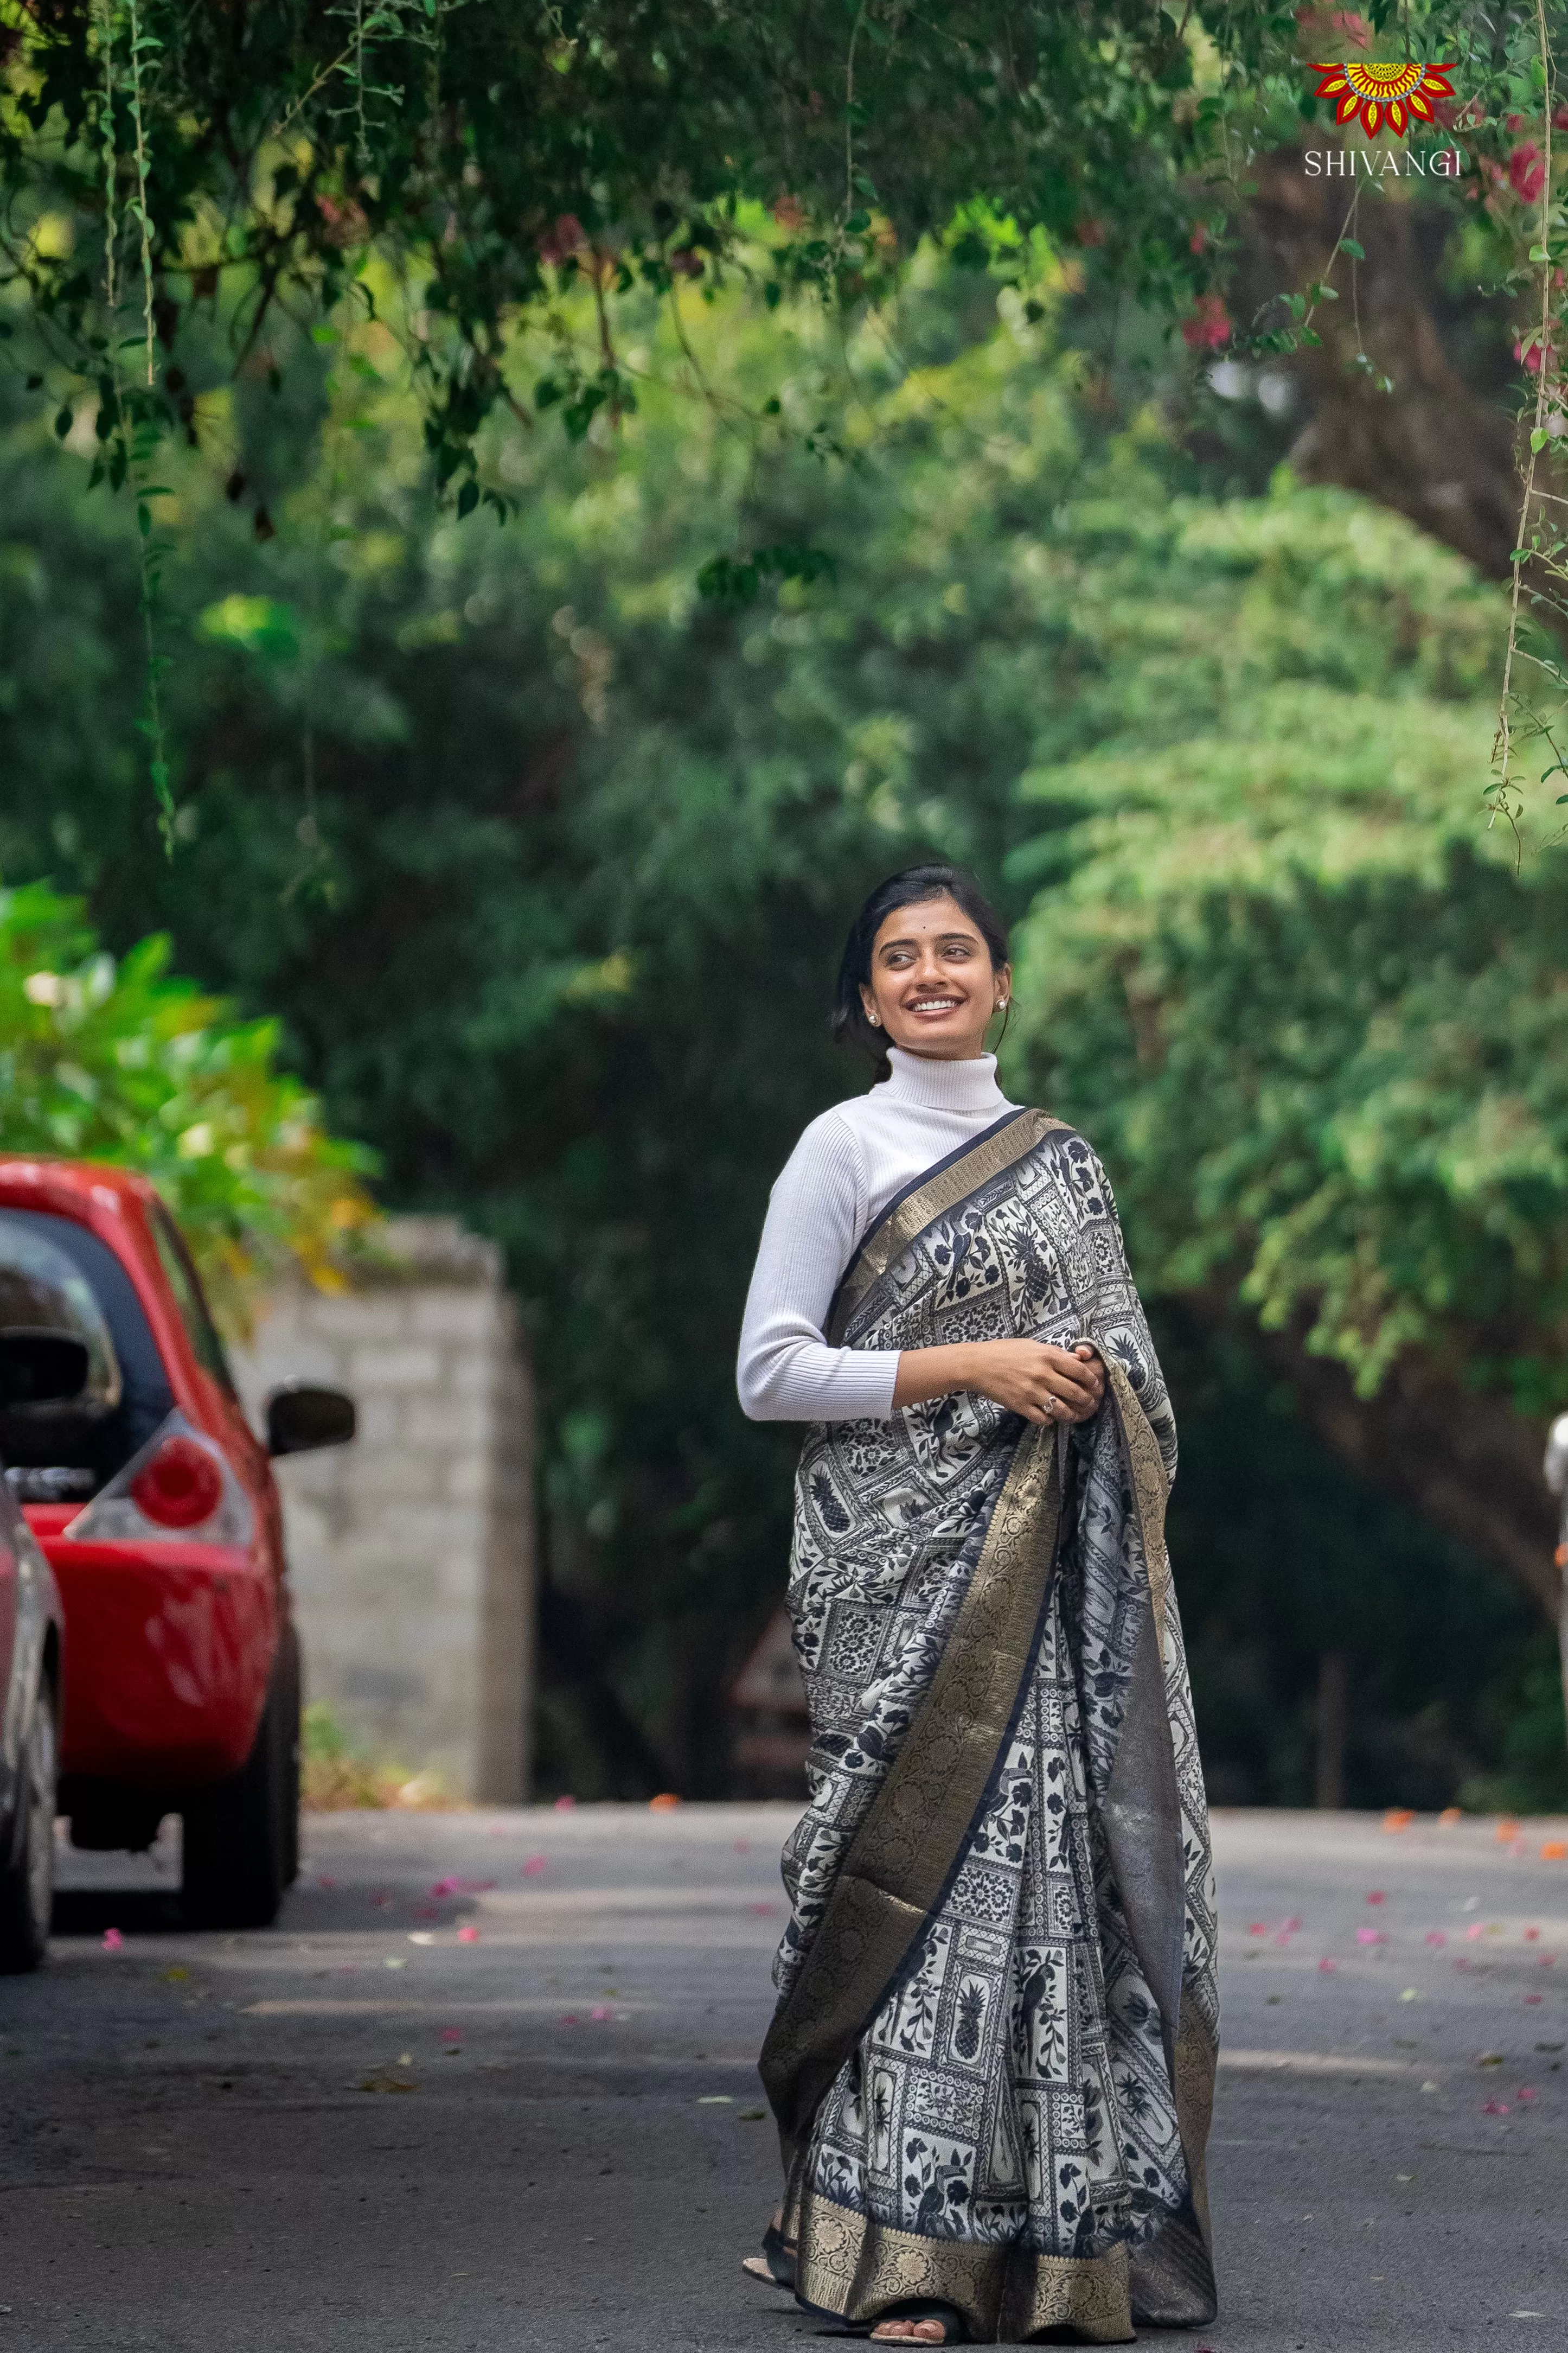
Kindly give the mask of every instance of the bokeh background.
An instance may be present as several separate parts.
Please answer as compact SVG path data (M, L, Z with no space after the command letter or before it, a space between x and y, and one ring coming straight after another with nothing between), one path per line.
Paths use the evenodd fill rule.
M1222 1803L1562 1807L1568 1796L1541 1433L1562 1395L1568 1156L1568 861L1550 839L1522 860L1481 808L1504 613L1463 554L1371 496L1301 478L1317 414L1309 370L1224 360L1089 287L1077 259L993 229L930 242L848 322L806 297L765 303L747 281L675 290L620 327L637 408L573 440L547 417L487 425L483 463L518 509L455 518L433 492L404 340L358 305L268 345L230 386L216 326L204 449L164 459L159 625L177 817L164 842L137 726L146 681L132 512L89 483L93 414L42 415L18 374L0 380L0 861L12 973L26 974L49 922L79 968L166 934L169 968L257 1022L384 1208L455 1216L500 1244L526 1318L541 1401L539 1794L722 1796L737 1786L726 1691L782 1596L794 1432L746 1424L731 1387L738 1318L769 1184L805 1121L867 1080L827 1045L825 1016L842 934L862 893L888 871L931 853L970 862L1016 927L1018 1016L1004 1046L1004 1082L1085 1128L1109 1166L1177 1401L1184 1452L1171 1530L1212 1796ZM1420 219L1427 311L1468 399L1496 402L1510 364L1502 310L1464 288L1449 222ZM704 595L703 565L739 542L822 550L829 569ZM70 1149L100 1074L59 1048L40 1134ZM135 1060L136 1020L99 1041L110 1077ZM789 432L753 429L770 397Z

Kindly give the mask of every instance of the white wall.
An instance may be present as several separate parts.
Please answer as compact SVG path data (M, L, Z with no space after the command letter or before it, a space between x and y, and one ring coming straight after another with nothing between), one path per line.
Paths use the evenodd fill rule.
M292 1287L274 1296L247 1350L235 1352L236 1378L258 1426L266 1392L289 1377L346 1388L360 1410L354 1444L279 1461L293 1593L304 1652L307 1699L324 1700L352 1739L418 1769L436 1768L459 1795L504 1803L526 1798L531 1742L534 1606L531 1385L512 1299L504 1285L499 1250L447 1219L393 1219L377 1242L391 1263L342 1296Z

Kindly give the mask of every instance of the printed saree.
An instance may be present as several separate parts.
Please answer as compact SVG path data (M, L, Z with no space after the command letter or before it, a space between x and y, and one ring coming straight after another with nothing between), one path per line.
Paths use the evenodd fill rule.
M1191 2327L1215 2313L1204 2167L1217 2042L1215 1901L1204 1791L1163 1525L1175 1450L1174 1425L1103 1173L1088 1143L1060 1123L1031 1110L1006 1117L921 1177L882 1215L843 1279L828 1331L836 1345L900 1349L1019 1335L1097 1345L1109 1371L1104 1406L1077 1430L1033 1424L969 1394L807 1433L798 1476L789 1607L812 1715L811 1800L784 1854L792 1915L774 1968L781 1999L761 2059L786 2166L785 2236L798 2242L797 2295L809 2308L861 2325L913 2298L956 2306L975 2340L1017 2342L1058 2330L1096 2344L1129 2341L1136 2321Z

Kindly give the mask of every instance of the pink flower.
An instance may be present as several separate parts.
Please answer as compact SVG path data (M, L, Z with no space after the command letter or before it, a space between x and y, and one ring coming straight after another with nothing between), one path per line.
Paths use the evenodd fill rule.
M1509 160L1509 177L1515 193L1527 204L1538 201L1545 185L1546 174L1540 149L1534 142L1525 142L1512 151Z
M1207 230L1204 224L1199 223L1193 228L1189 240L1190 250L1195 255L1201 255L1206 248L1208 238Z
M102 1949L111 1953L122 1950L124 1941L121 1932L116 1927L111 1926L105 1930L101 1940Z
M458 1940L466 1944L473 1944L480 1941L480 1932L477 1926L470 1925L463 1925L458 1931Z
M1233 330L1223 297L1215 291L1198 297L1193 312L1183 323L1181 331L1184 342L1192 349L1217 349L1229 342Z
M548 230L539 238L537 249L542 261L553 265L558 265L583 249L587 240L578 216L569 213L558 216Z
M546 1868L546 1858L542 1855L536 1854L526 1859L521 1867L522 1875L531 1877L540 1875Z
M1552 128L1560 130L1568 129L1568 105L1560 105L1554 111L1552 117Z

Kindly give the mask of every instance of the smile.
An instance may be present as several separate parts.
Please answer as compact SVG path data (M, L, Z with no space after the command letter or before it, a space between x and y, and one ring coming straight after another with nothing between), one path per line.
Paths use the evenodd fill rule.
M936 999L917 999L912 1002L910 1008L912 1013L942 1013L958 1008L963 1000L952 997L943 997Z

